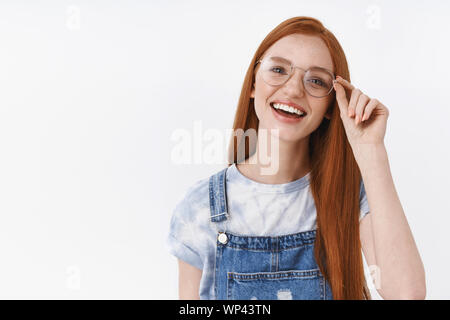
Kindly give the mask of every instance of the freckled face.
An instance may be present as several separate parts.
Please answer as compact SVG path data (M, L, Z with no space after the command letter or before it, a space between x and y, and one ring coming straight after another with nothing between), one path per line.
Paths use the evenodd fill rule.
M304 75L304 71L294 67L294 73L288 81L281 86L276 87L266 84L262 78L260 70L260 64L257 64L254 87L250 96L254 98L255 111L259 120L259 129L279 129L279 139L292 142L300 140L310 135L313 131L317 129L325 116L329 119L329 114L325 115L327 108L334 99L333 90L328 96L321 98L313 97L306 92L302 81ZM331 56L327 47L321 38L314 36L299 34L294 34L283 37L276 42L262 55L261 59L267 56L279 56L290 60L294 65L306 70L313 66L319 66L334 72L333 62ZM285 100L293 102L301 106L306 110L307 114L301 121L293 123L286 123L279 120L274 116L270 102L274 100Z

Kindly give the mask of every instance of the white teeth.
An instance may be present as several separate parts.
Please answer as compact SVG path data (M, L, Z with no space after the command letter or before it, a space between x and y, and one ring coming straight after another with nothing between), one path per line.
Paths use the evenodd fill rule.
M288 112L297 114L301 116L305 114L301 111L291 106L289 106L282 104L273 104L273 107L276 109L280 109Z

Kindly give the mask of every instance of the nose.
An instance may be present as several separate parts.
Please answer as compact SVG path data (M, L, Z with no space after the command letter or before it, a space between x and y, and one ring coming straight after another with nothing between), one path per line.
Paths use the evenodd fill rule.
M290 95L295 96L301 97L305 94L305 90L303 81L304 71L300 69L294 68L293 72L288 80L283 86L287 92L289 92Z

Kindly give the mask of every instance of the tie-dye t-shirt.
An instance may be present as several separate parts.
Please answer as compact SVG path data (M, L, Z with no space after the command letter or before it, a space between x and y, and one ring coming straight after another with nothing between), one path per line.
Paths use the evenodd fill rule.
M227 220L220 222L210 222L209 177L199 180L189 188L180 202L176 206L170 224L170 228L166 243L171 254L203 271L199 291L200 299L213 299L214 281L215 251L218 231L225 229L232 234L248 236L276 236L292 234L316 229L316 210L314 200L309 187L310 173L294 181L281 184L265 184L254 181L244 176L233 163L226 172L226 185L228 212L230 216ZM369 211L367 199L363 183L361 181L360 196L360 221Z

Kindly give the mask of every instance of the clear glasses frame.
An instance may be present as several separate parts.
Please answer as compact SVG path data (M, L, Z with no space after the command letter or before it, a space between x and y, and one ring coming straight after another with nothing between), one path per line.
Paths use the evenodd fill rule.
M263 76L263 81L269 85L278 87L284 85L291 78L294 73L294 68L297 68L301 70L306 74L311 68L310 68L306 70L297 66L294 66L291 61L290 66L290 68L289 77L282 83L278 85L273 85L266 82ZM304 76L303 74L302 78L303 84L306 92L310 95L314 97L320 98L328 96L333 90L333 86L331 86L330 90L324 95L320 96L316 96L312 94L306 89L307 87ZM315 69L319 69L326 72L331 75L332 79L335 80L336 78L334 74L330 71L324 68L318 67L312 67ZM256 67L258 63L261 63L267 59L271 58L271 56L269 56L259 60L255 63L254 67Z

